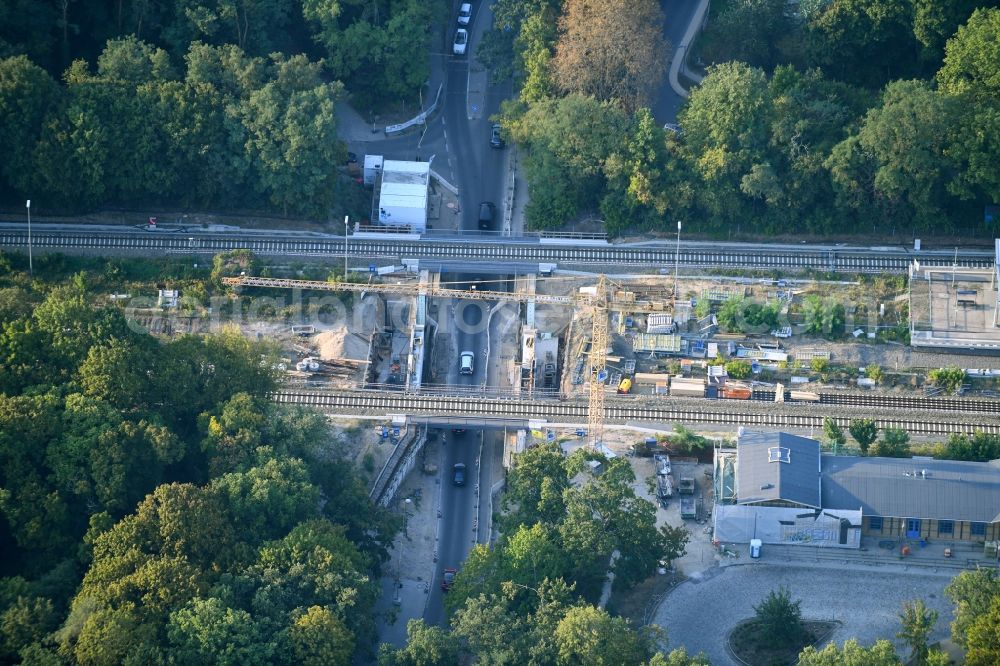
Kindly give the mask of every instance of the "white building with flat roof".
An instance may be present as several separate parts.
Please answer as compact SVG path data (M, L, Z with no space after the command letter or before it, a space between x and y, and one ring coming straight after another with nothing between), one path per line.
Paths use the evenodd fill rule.
M377 221L381 224L395 226L409 226L413 232L422 233L426 230L428 207L428 197L430 174L430 166L428 162L417 162L386 160L382 164Z

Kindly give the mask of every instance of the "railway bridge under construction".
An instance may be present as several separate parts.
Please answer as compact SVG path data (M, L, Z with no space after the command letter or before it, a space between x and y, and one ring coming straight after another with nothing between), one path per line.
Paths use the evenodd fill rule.
M933 399L922 408L911 404L895 406L890 403L874 406L868 396L860 396L856 404L849 406L847 396L841 394L839 404L809 403L769 403L758 400L744 401L705 400L683 398L646 400L608 398L604 407L606 424L665 429L674 424L694 424L727 430L742 426L821 431L825 417L846 428L852 419L873 418L879 428L900 427L915 436L942 436L980 431L1000 435L1000 420L994 410L999 406L990 401L976 401ZM348 390L330 391L284 390L272 396L276 402L314 407L331 416L394 419L447 427L541 428L580 430L588 424L588 402L583 400L543 400L483 395L472 400L468 394L427 395L393 391Z

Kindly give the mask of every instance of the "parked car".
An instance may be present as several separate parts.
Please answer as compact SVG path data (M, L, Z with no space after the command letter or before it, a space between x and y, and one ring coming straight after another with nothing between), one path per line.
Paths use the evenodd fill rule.
M468 33L466 29L460 28L456 31L453 43L453 53L456 55L465 55L468 41Z
M491 202L483 202L480 204L479 215L479 228L482 230L488 230L492 228L495 211L495 205Z
M491 127L490 146L496 149L501 149L506 145L501 132L501 126L495 122Z
M450 590L454 582L454 579L457 573L457 570L453 568L446 568L444 571L441 582L441 587L442 591L446 592Z
M456 486L464 486L466 483L466 465L462 463L458 463L453 466L453 484Z
M470 3L463 3L460 7L458 14L458 24L464 26L470 23L472 11L472 7Z

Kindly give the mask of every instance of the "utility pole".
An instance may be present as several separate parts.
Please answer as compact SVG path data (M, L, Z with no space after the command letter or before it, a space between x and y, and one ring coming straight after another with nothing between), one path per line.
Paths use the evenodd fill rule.
M31 201L29 198L26 202L28 221L28 246L29 268L29 276L33 278L32 242L31 227L31 218L30 213Z
M954 257L953 263L952 278L952 287L954 290L956 278L957 262L958 247L956 247Z
M348 268L348 240L349 220L349 216L345 215L344 223L345 225L344 266L344 281L347 282Z
M679 247L682 224L679 219L677 222L677 239L675 253L675 270L673 290L673 305L674 317L676 320L676 308L678 284L679 264Z

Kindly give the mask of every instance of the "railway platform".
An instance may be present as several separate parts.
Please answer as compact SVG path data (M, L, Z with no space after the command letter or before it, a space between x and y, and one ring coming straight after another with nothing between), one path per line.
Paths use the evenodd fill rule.
M736 556L722 556L719 563L723 566L758 563L777 565L801 565L856 569L878 569L935 573L952 576L962 571L985 567L1000 569L1000 564L994 556L985 556L983 544L977 543L935 539L927 540L898 538L892 539L862 536L860 549L846 549L800 545L764 544L760 559L750 559L747 544L724 544L727 551L731 553L735 551Z

